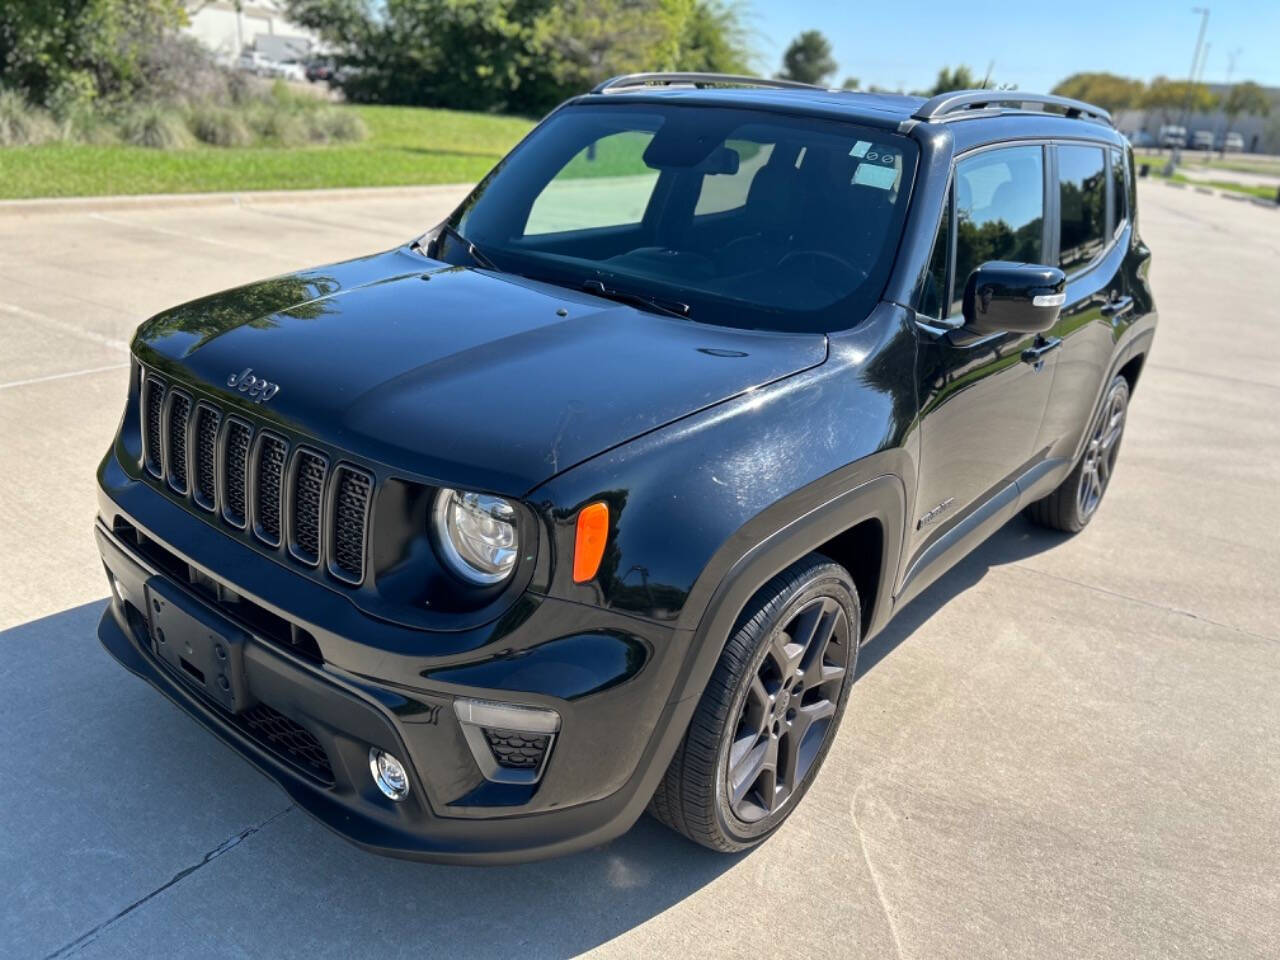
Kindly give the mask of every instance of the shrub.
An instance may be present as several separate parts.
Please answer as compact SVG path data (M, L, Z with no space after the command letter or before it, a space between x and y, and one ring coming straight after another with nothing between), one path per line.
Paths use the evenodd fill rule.
M112 145L120 142L120 134L111 116L100 108L87 104L82 104L65 110L59 118L62 139L68 142L95 145Z
M305 112L309 136L311 140L318 143L337 142L353 142L365 139L368 134L368 129L359 115L350 110L325 106Z
M122 115L119 128L123 141L133 145L162 149L178 149L192 146L193 139L182 117L173 110L154 105L146 105L129 111Z
M47 112L29 105L17 91L0 90L0 146L17 146L39 144L56 138L58 134L56 124Z
M260 103L249 109L248 114L249 122L253 130L262 138L280 146L298 146L307 144L310 140L308 127L300 112L275 103Z
M194 109L190 118L190 129L197 139L210 145L224 147L240 147L250 145L253 141L253 134L240 111L214 106L205 106Z

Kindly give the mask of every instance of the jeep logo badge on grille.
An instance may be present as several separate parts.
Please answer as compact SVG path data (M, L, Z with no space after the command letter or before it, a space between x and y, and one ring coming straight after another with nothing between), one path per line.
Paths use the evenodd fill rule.
M254 374L251 368L246 368L239 373L229 376L227 383L228 387L235 387L241 392L247 394L255 403L263 403L272 398L280 389L278 384L270 382L265 379Z

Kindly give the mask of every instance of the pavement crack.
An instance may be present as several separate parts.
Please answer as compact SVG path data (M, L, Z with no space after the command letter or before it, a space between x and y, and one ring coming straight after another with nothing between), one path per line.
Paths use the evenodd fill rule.
M1051 573L1018 563L1012 563L1008 566L1033 574L1103 594L1110 597L1135 603L1153 609L1189 618L1216 627L1269 643L1279 643L1280 638L1259 634L1235 625L1224 623L1187 610L1158 603L1060 575Z
M864 784L860 784L855 790L854 795L850 803L850 813L854 828L858 836L861 854L886 921L897 957L903 960L904 954L896 924L878 874L871 861L867 847L865 835L860 824L857 811L858 803Z
M45 960L57 960L70 956L97 939L99 935L154 898L178 884L191 875L294 809L294 804L289 804L286 808L228 838L204 854L199 861L181 870L166 882L124 908L114 915L50 954L46 955Z

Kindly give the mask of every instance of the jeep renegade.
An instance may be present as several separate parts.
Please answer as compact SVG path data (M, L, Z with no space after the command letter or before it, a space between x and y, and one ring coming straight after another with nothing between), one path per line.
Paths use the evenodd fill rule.
M390 251L251 284L165 311L137 330L125 417L100 469L96 537L112 592L98 634L109 652L278 783L299 806L345 837L377 852L448 862L502 862L560 854L616 838L644 811L711 849L741 851L774 832L813 784L844 712L860 650L905 604L1018 511L1056 530L1080 531L1096 513L1114 471L1129 402L1156 327L1129 148L1104 111L1077 101L1012 92L966 91L927 100L715 75L650 74L616 78L550 113L433 231Z

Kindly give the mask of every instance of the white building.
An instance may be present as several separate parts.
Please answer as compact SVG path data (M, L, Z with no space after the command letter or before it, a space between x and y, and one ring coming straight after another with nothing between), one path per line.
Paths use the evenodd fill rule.
M212 51L220 62L231 63L243 50L252 49L274 60L302 59L315 50L319 39L314 34L288 21L278 0L209 0L201 5L191 5L188 9L189 25L185 30Z

